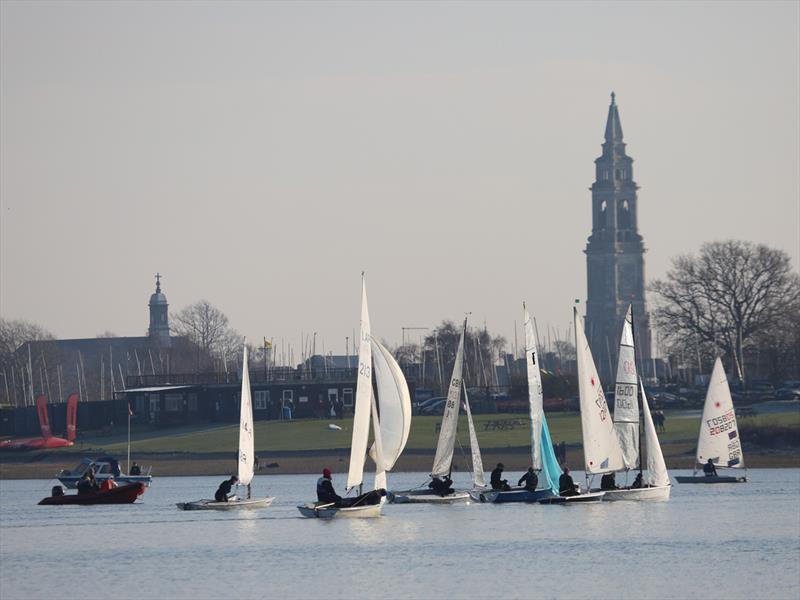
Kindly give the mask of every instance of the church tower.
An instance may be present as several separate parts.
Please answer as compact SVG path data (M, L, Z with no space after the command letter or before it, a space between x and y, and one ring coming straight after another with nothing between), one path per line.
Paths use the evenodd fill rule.
M637 186L633 179L633 159L627 156L615 95L612 91L601 156L595 160L596 170L595 181L590 189L592 193L592 231L586 247L588 288L586 310L586 332L599 373L607 386L615 380L617 355L622 325L629 304L633 304L634 326L637 347L636 356L643 374L646 367L639 360L651 357L651 337L645 297L644 255L645 247L637 225Z
M151 295L149 303L150 321L148 336L153 340L162 345L167 346L170 344L168 315L168 303L165 295L161 292L160 283L161 276L157 272L156 277L157 284L155 292Z

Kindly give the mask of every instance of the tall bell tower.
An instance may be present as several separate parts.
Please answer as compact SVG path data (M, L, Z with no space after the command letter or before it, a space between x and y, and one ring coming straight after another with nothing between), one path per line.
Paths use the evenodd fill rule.
M148 337L162 345L169 346L170 342L168 315L168 303L166 297L161 291L160 282L161 276L158 272L156 275L156 287L155 291L150 297L149 303L150 321L148 332Z
M614 381L616 373L616 360L622 324L629 304L633 304L634 326L637 349L637 362L651 357L651 335L645 298L644 243L637 226L637 185L633 179L633 159L627 155L615 95L612 91L601 156L595 160L595 180L590 189L592 193L592 231L585 250L587 258L587 277L586 332L598 370L607 386Z

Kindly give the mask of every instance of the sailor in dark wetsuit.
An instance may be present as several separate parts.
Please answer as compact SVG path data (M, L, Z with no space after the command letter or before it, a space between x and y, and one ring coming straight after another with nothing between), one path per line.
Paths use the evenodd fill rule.
M332 484L332 477L330 469L324 468L321 477L317 480L316 489L319 504L334 504L337 506L341 506L342 498L336 494Z
M611 472L603 475L601 479L601 490L614 490L618 489L615 480L615 472Z
M231 489L238 481L238 476L231 476L230 479L223 481L218 488L215 494L215 500L218 502L228 502L228 494L230 493Z
M534 471L533 467L529 467L527 471L519 480L517 485L520 486L524 484L525 490L530 491L535 491L538 484L538 477Z
M507 491L511 489L508 484L507 480L501 479L502 474L504 469L503 463L498 463L496 468L492 471L490 481L492 489L495 490Z
M570 471L568 467L564 467L564 471L559 480L559 492L560 496L574 496L579 495L572 477L569 475Z
M717 476L717 472L714 464L710 457L705 465L704 463L703 469L705 476L708 477Z
M140 476L141 474L141 469L139 465L134 460L133 464L130 469L129 474L129 475L134 476Z
M452 480L449 476L445 476L444 479L432 475L432 481L427 485L431 490L438 495L443 497L453 493L454 491L452 487Z
M77 484L78 495L90 494L97 491L96 483L93 478L91 470L89 470L84 473L80 479Z
M642 474L643 473L639 472L636 477L631 487L633 489L638 489L643 487L643 481Z

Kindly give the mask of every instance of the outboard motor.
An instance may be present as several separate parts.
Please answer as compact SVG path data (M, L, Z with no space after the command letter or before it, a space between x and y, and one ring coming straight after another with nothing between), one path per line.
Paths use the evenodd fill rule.
M64 495L64 491L62 486L61 485L57 485L52 488L51 492L51 496L55 497L59 497Z

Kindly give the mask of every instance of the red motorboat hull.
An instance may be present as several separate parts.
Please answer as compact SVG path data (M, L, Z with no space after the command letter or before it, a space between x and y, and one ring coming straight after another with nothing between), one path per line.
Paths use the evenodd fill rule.
M38 503L40 505L83 505L106 504L129 504L134 502L138 496L145 492L146 487L141 483L132 483L127 485L114 488L110 490L80 495L75 494L59 496L53 496L45 498Z

